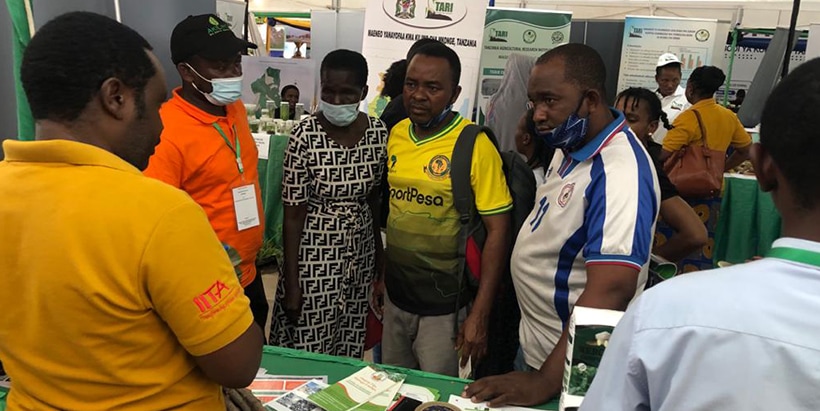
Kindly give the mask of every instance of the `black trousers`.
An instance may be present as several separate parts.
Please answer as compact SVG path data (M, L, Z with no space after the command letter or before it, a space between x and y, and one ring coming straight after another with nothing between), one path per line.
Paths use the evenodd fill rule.
M269 317L270 317L269 306L266 296L262 279L261 271L257 269L256 278L244 289L245 295L250 299L250 307L255 321L260 327L264 333L266 323ZM265 336L266 344L267 342L267 336Z

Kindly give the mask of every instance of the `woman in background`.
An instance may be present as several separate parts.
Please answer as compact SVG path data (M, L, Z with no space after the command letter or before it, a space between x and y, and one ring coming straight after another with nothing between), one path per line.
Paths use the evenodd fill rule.
M616 98L616 108L623 112L630 128L648 151L654 162L661 190L660 217L652 253L672 262L677 262L693 252L698 251L707 243L707 232L703 223L694 211L678 194L675 188L664 173L662 165L658 159L662 147L652 140L652 134L661 126L670 129L665 113L656 94L646 88L630 88L621 92ZM666 234L663 227L668 227L672 233Z
M527 104L529 100L527 96L527 86L531 70L536 62L534 57L514 53L509 56L498 91L491 97L488 104L485 124L493 130L497 138L500 151L513 151L517 149L515 138L517 132L519 119L527 110Z
M693 144L699 145L703 137L702 128L705 132L705 143L710 149L725 152L731 147L735 150L725 161L725 171L735 168L748 158L752 140L734 112L716 103L714 95L718 88L724 84L725 76L721 69L713 66L704 66L694 69L687 82L685 95L692 106L680 114L673 123L673 129L669 130L665 136L659 160L664 162L682 147ZM714 268L712 252L714 245L714 233L718 222L721 199L718 195L712 198L685 198L686 202L694 209L706 226L709 238L702 251L684 259L683 271L690 271Z
M367 94L367 63L361 54L347 50L335 50L325 57L320 68L321 98L318 112L302 121L292 132L285 155L283 184L284 222L284 267L277 293L270 334L271 344L326 354L362 358L364 352L365 330L370 285L381 266L383 249L375 217L379 214L379 185L386 163L386 147L387 131L382 122L359 111L359 105Z
M516 151L523 156L528 165L532 169L535 179L537 187L545 182L546 170L550 163L554 154L554 149L546 146L543 139L535 137L529 130L534 129L534 124L528 124L532 118L532 111L528 110L526 114L520 118L515 134Z

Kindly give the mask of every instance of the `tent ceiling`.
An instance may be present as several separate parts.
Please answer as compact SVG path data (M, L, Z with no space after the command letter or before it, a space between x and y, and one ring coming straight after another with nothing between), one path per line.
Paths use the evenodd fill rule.
M626 14L686 17L714 18L733 22L739 15L738 11L742 9L742 25L750 27L754 26L765 27L788 26L792 1L756 0L733 1L695 0L551 0L496 0L495 4L499 7L520 7L523 3L529 8L573 11L573 19L622 19ZM276 11L303 12L315 9L333 9L334 0L249 0L250 10L255 11ZM820 0L802 0L798 26L804 27L813 22L820 22ZM369 0L338 0L342 9L364 9Z

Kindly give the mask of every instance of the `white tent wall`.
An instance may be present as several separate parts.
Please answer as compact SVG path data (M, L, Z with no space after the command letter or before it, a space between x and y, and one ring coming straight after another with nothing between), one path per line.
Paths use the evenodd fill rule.
M788 27L792 5L792 1L748 0L744 1L678 0L609 0L597 1L571 0L495 0L495 7L522 7L535 9L566 10L573 12L573 19L622 19L627 15L650 15L676 17L709 18L740 23L743 27L773 28L779 26ZM331 0L249 0L249 8L254 11L274 11L305 12L314 9L333 9L335 2ZM802 0L798 22L798 28L807 29L812 22L820 21L820 0ZM342 9L365 9L368 0L337 0Z

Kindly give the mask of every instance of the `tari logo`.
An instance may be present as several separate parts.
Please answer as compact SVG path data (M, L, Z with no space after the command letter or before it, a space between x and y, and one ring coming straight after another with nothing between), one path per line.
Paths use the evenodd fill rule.
M228 286L221 281L217 281L204 292L194 298L193 301L199 311L201 318L209 318L226 308L232 302L237 298L237 290Z
M558 205L563 208L567 205L571 198L574 190L575 183L569 183L563 187L557 200Z
M445 179L449 175L450 169L450 160L446 156L442 155L435 155L430 161L427 166L424 167L424 170L428 177L432 179L437 181Z
M495 29L494 28L489 30L489 41L492 42L507 42L508 35L508 31Z
M417 28L432 29L446 27L453 25L463 20L467 14L467 10L466 1L443 0L382 0L382 8L385 14L393 20L403 25Z

